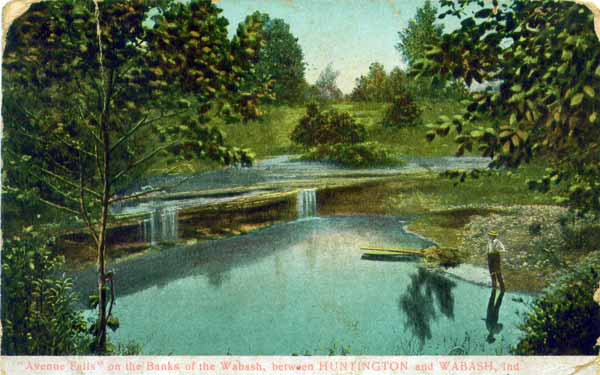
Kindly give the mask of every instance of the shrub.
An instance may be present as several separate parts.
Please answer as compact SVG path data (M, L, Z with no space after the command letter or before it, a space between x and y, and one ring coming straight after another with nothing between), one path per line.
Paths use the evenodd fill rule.
M396 96L391 104L386 111L383 120L383 127L410 127L415 126L420 122L421 110L416 104L411 96L407 92Z
M89 353L92 338L87 329L87 325L81 312L75 310L74 305L78 300L72 289L71 279L56 276L64 262L62 258L54 257L48 249L49 240L29 228L20 236L5 240L2 252L2 323L3 327L2 350L4 354L33 355L60 355Z
M562 236L566 244L566 248L569 250L580 251L585 251L598 250L600 242L600 225L591 223L580 222L575 224L568 224L560 226Z
M302 156L302 160L313 160L328 161L345 166L356 168L362 167L385 166L398 165L402 163L393 153L389 148L377 142L364 142L366 143L348 144L324 145L317 147L310 152Z
M142 355L143 351L143 346L137 342L133 341L129 341L125 343L118 343L114 351L115 355L123 356L127 356Z
M537 236L541 234L542 230L542 228L541 223L535 222L536 223L531 223L528 228L529 234L533 236Z
M594 348L597 338L600 334L600 307L593 299L593 292L598 287L600 266L600 251L591 254L571 270L567 272L546 290L544 294L535 301L532 309L520 327L524 334L517 347L513 350L516 354L527 355L595 355Z
M291 140L295 143L302 145L306 148L323 145L331 145L341 143L347 143L352 144L364 141L366 137L366 130L364 126L355 122L351 115L345 112L340 112L332 110L321 112L316 104L308 104L306 115L300 121L292 133Z

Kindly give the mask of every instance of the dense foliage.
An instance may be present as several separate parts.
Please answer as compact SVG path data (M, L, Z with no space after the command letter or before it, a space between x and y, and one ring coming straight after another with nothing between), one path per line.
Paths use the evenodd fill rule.
M339 112L333 109L326 111L321 111L317 105L313 103L308 105L305 116L301 118L298 124L294 129L291 135L291 140L295 143L303 146L307 149L314 146L327 145L331 145L343 143L352 144L362 142L366 139L366 130L363 125L355 122L351 115L346 112Z
M356 84L350 96L353 101L380 102L391 102L395 96L405 91L408 84L409 79L405 73L397 67L387 74L382 64L376 62L371 64L367 76L363 75L356 79Z
M600 252L595 252L572 270L567 272L548 289L545 294L536 300L524 323L520 327L524 334L514 351L518 354L529 355L594 355L598 353L594 350L596 339L600 336L600 307L593 299L593 292L597 287L600 280Z
M200 0L187 2L138 0L126 2L102 2L66 0L33 4L27 12L12 25L8 33L3 66L3 104L4 128L3 159L9 167L5 183L14 191L32 191L42 202L71 214L85 224L98 249L99 291L98 339L97 352L106 350L106 285L109 278L106 268L106 240L110 206L121 199L114 195L127 184L136 170L158 156L170 153L182 160L207 157L225 164L251 162L251 155L247 151L226 147L221 131L205 126L212 103L225 102L244 118L254 118L260 115L257 105L269 87L253 85L254 69L262 44L260 15L254 14L240 24L234 37L229 40L226 20L210 0Z
M81 312L77 311L73 305L78 301L72 289L72 280L58 276L64 260L53 256L48 248L49 240L44 235L33 232L32 228L28 228L21 236L5 240L2 249L2 350L3 354L20 355L68 355L89 353L92 337L88 332L87 325Z
M302 156L302 160L325 161L329 161L344 166L355 168L360 168L399 165L401 162L389 148L377 142L363 142L365 143L324 145L318 146Z
M384 102L391 103L398 96L408 94L413 97L427 100L434 99L452 99L458 101L468 98L468 92L466 86L459 80L452 80L446 81L434 76L429 77L414 77L397 67L393 68L388 75L382 64L376 62L370 65L368 75L362 75L356 79L354 88L350 96L351 101L366 102Z
M475 82L488 85L487 89L473 94L468 103L468 113L454 118L441 118L428 134L429 140L455 132L459 156L466 150L477 149L484 156L492 158L491 167L514 167L540 157L551 165L545 177L530 183L530 187L545 192L553 191L557 202L586 211L600 212L600 131L599 120L600 96L597 91L600 81L600 45L593 29L593 15L584 7L575 3L546 0L520 0L498 4L497 0L489 4L474 0L457 2L442 0L443 16L455 16L461 18L461 28L443 36L440 45L429 50L426 58L415 64L417 73L462 79L469 85ZM477 126L475 120L482 115L494 119L490 127Z
M433 6L430 0L426 0L423 7L418 8L415 17L410 20L408 26L398 33L399 41L396 48L402 55L408 66L411 67L419 60L425 57L428 47L439 45L443 32L443 25L436 23L437 19L437 7Z
M397 95L386 110L383 120L383 126L388 127L410 127L415 126L420 123L420 118L422 111L417 105L412 97L409 93L405 92Z
M277 102L288 103L296 103L302 101L304 96L306 84L304 75L306 65L304 61L303 53L297 38L291 33L289 25L283 20L278 18L270 19L268 15L261 15L261 21L263 25L262 35L264 40L264 45L259 54L258 62L255 68L257 77L265 77L274 81L271 88Z

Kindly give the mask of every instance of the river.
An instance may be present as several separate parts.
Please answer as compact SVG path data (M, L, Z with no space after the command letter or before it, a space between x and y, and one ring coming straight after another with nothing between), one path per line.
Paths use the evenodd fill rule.
M114 311L122 324L111 340L124 343L131 339L142 344L144 354L211 355L236 354L290 355L296 353L327 354L333 348L345 348L352 354L375 355L410 354L447 354L451 351L472 354L507 354L510 346L516 344L519 334L517 327L530 296L512 293L501 296L487 287L455 278L441 272L424 268L417 259L409 258L395 262L362 260L360 247L368 245L422 249L432 245L428 241L404 231L405 220L395 217L353 216L324 218L309 217L277 225L248 234L191 246L180 246L121 262L114 266L116 290L119 296ZM94 272L82 273L75 284L93 288Z

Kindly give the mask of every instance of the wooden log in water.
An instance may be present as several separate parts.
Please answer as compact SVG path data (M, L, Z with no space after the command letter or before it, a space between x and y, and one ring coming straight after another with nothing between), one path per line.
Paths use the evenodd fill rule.
M439 264L443 266L454 266L460 264L462 260L462 257L458 249L454 248L447 248L431 247L426 249L420 250L393 248L371 247L363 247L360 249L366 251L362 257L363 259L382 260L398 260L414 256L426 258L427 261Z
M390 261L405 261L411 259L415 259L415 256L412 254L405 254L393 252L373 251L369 251L362 254L361 259L369 260Z
M369 253L374 252L382 253L387 254L402 254L407 255L426 256L426 250L415 250L395 248L370 247L361 247L361 250L365 250L369 252Z

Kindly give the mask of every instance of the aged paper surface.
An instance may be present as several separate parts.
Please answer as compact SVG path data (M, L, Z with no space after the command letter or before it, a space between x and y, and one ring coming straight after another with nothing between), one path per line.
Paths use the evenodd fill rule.
M600 374L600 358L565 356L559 357L471 356L343 356L327 357L317 356L297 357L234 355L225 357L201 356L171 356L95 357L2 357L0 366L3 374L96 374L113 373L168 374L251 374L255 373L284 374L306 373L337 374L474 374ZM7 30L12 21L25 13L36 0L14 0L2 3L2 49L4 50ZM596 15L598 10L593 1L584 2ZM600 287L594 292L594 300L600 304ZM394 1L389 1L392 12L399 12L394 6ZM341 0L339 6L344 6Z

